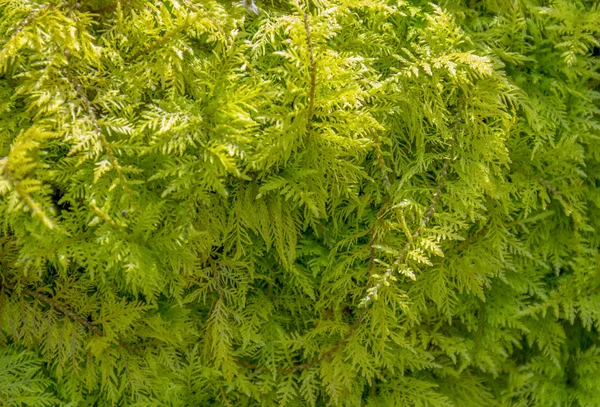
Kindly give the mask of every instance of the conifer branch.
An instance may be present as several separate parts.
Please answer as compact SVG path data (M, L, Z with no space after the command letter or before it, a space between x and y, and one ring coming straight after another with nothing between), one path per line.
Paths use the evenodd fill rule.
M452 143L448 151L448 156L445 160L439 176L438 184L434 193L430 204L426 212L424 217L420 223L418 227L412 235L413 240L417 238L421 234L422 228L426 227L432 218L435 212L441 190L443 189L448 172L448 167L451 159L451 155L453 147Z
M298 371L307 369L317 364L330 359L341 346L351 338L354 333L359 327L363 320L367 310L365 306L360 311L349 332L328 350L312 361L285 369L278 370L278 372L285 374L290 374ZM369 232L371 236L368 247L369 247L369 262L367 267L367 271L370 275L375 262L375 252L374 247L376 243L376 235L377 225L387 210L389 205L389 200L386 200L381 206L376 215L375 221ZM384 168L386 164L382 161ZM389 188L385 189L389 192Z
M95 213L112 227L116 230L121 233L123 233L123 231L121 227L109 216L105 213L92 201L91 203L90 201L90 206L94 212Z
M3 169L5 173L5 178L14 188L17 194L23 201L28 208L32 211L33 215L37 217L50 229L54 229L56 226L55 224L46 214L35 201L31 195L22 187L19 180L13 178L12 174L8 168L8 157L5 157L0 160L0 169Z
M102 7L95 9L90 6L89 9L90 12L98 14L103 14L115 9L121 4L121 6L130 2L132 0L118 0L110 3Z
M389 193L389 190L391 185L389 180L387 168L381 148L381 143L379 137L376 135L374 135L375 141L375 151L378 164L379 164L382 175L382 178L385 190Z
M307 118L307 132L311 131L314 111L314 107L316 88L316 64L314 56L312 41L310 27L308 19L308 14L306 11L304 14L304 24L306 35L306 39L309 53L310 67L309 65L310 73L310 79L309 102Z
M130 189L129 184L120 164L117 159L110 144L102 132L98 119L97 113L95 108L90 101L80 82L67 73L67 77L69 82L75 89L80 98L83 102L86 108L95 133L101 143L112 166L115 170L125 192L129 197L132 205L137 209L137 207L133 191Z
M348 341L359 327L363 320L368 308L363 307L356 318L349 331L329 349L316 358L308 362L288 368L277 368L275 372L282 374L290 374L310 368L324 361L329 360L344 343ZM374 246L376 242L376 233L377 225L388 208L390 200L386 200L381 206L377 212L375 221L369 232L371 236L369 243L369 262L367 268L368 273L370 274L375 262L375 255ZM260 366L251 364L240 360L235 361L242 366L254 370L262 370L266 368Z
M65 6L67 2L63 2L58 4L46 4L30 12L26 18L18 25L16 29L13 33L9 38L6 43L9 43L21 33L25 28L28 24L35 22L38 17L44 12L52 8L59 8ZM77 9L81 7L81 4L75 3L69 8Z
M12 182L18 195L22 198L28 208L30 208L34 215L40 219L49 229L54 229L55 225L54 223L39 206L29 194L23 189L18 180L11 181Z
M227 407L231 407L231 405L225 393L221 384L218 385L222 397L224 402Z
M513 163L513 167L519 172L537 181L547 189L557 198L562 196L561 192L552 184L548 181L540 176L534 174L518 165Z
M351 338L360 325L366 313L366 308L363 308L358 315L356 319L350 329L342 339L341 339L334 345L328 350L322 354L317 358L309 362L291 367L286 369L280 369L279 372L285 374L290 374L294 373L298 371L304 370L314 366L319 363L331 359L341 346Z
M290 374L310 368L324 361L326 361L333 357L336 351L347 341L348 341L360 325L366 313L366 308L363 308L350 328L350 329L344 336L330 348L319 356L308 362L296 365L289 368L276 368L275 371L280 374ZM264 366L249 363L237 358L236 363L251 370L260 371L264 371L269 370Z
M347 341L348 341L360 325L366 313L367 309L366 307L362 308L353 324L348 332L330 348L319 356L308 362L296 365L289 368L275 368L276 372L280 374L290 374L310 368L333 357L336 351ZM385 202L380 208L376 216L376 221L370 230L371 238L369 244L369 249L370 257L368 267L369 273L372 269L375 258L374 245L376 241L375 236L376 226L385 211L387 210L388 202ZM240 359L235 359L236 363L251 370L260 371L267 370L266 367L249 363ZM217 273L215 269L212 273ZM220 283L217 287L220 288Z
M540 389L561 399L589 406L597 395L546 380L549 375L593 390L598 352L593 331L599 320L594 303L593 258L597 251L594 217L594 171L579 172L599 167L597 139L573 138L564 150L538 135L539 129L580 128L594 131L596 73L588 68L597 63L597 10L588 11L568 0L558 0L539 10L528 0L517 9L497 6L499 23L489 25L483 1L467 0L407 11L406 5L369 2L357 13L308 0L295 4L295 15L279 14L280 4L261 4L267 17L242 24L243 14L219 2L111 0L7 0L0 5L0 26L5 27L0 58L7 69L0 85L0 164L0 311L0 382L14 383L4 360L26 360L26 379L40 382L38 394L56 393L73 405L82 391L96 406L202 403L204 399L225 407L238 405L345 403L351 395L355 404L456 405L492 404L496 392L515 402L541 399ZM67 266L71 281L59 279L54 287L22 281L22 262ZM576 268L576 275L549 276L546 267L526 267L517 279L490 280L481 291L481 277L524 263ZM95 285L89 274L97 265L100 261L132 269L106 277L112 284ZM281 278L277 256L284 252L298 252L299 278ZM510 65L543 64L548 58L531 51L541 40L551 60L565 60L551 70L512 69ZM487 379L488 367L511 367L498 387ZM485 169L509 159L517 161L497 176L486 177ZM468 358L455 361L456 341L469 338ZM426 154L426 168L414 164L404 144ZM514 32L553 32L522 45ZM241 165L253 180L239 186L230 175ZM230 266L226 260L230 242L245 246ZM204 58L208 49L233 56L225 63ZM306 161L293 154L298 123ZM561 312L537 319L520 317L554 307ZM421 338L411 342L413 352L385 352L402 347L401 338ZM458 368L455 377L435 374L441 364ZM413 287L408 278L419 280L429 272L428 262L437 275ZM216 98L205 97L217 78L223 79ZM316 221L307 208L324 208L327 215ZM175 87L193 82L193 88L174 98ZM490 307L489 298L511 301L508 307ZM28 138L18 134L33 125L42 130ZM40 223L44 214L57 225L52 232ZM326 19L335 22L335 39L326 34ZM214 144L215 156L201 156L206 143ZM109 235L87 228L92 217ZM121 204L143 207L131 218L129 208L112 208ZM83 292L90 283L99 290L92 299ZM224 186L232 193L222 200L214 191ZM523 350L509 342L514 334L524 341ZM464 263L475 262L478 270L456 270ZM0 384L0 404L12 402ZM282 200L259 199L266 190ZM565 94L571 95L576 105L565 107ZM310 138L325 129L322 144ZM562 160L561 168L548 167L549 160ZM491 336L508 339L490 347ZM299 95L303 105L299 113L294 101ZM104 246L97 248L94 241L105 236ZM405 302L407 285L413 306ZM121 138L112 132L140 135ZM499 191L488 206L490 191ZM43 277L52 280L52 265ZM254 14L254 2L243 3ZM411 185L405 190L398 174Z
M383 215L387 211L389 204L389 200L386 200L381 206L376 215L375 221L369 232L370 236L369 246L369 262L367 268L368 273L370 275L375 262L375 254L376 234L376 230L377 226Z
M478 319L478 328L476 336L474 350L474 354L477 355L480 349L481 341L485 334L485 323L486 315L485 317L486 312L485 303L480 297L478 300L479 304Z
M490 226L486 226L481 229L461 242L459 245L446 251L446 257L459 253L463 251L472 244L481 238L483 238L490 231ZM519 172L537 181L550 191L558 200L562 197L562 193L548 181L543 178L532 173L513 163L513 167ZM508 228L520 222L521 221L516 220L506 223L504 226Z
M444 252L446 258L450 257L463 251L467 249L471 245L480 239L486 236L490 229L489 223L484 226L484 227L461 242L459 245L449 249ZM519 220L514 220L503 225L505 228L509 228L519 224L529 219L527 218Z
M148 55L153 51L159 48L169 41L173 37L184 30L191 26L194 21L199 17L199 13L198 13L190 17L183 23L176 27L172 30L166 33L157 41L139 52L134 54L125 60L129 63L134 62L143 55Z
M215 260L211 257L208 259L213 275L218 294L220 299L223 300L225 296L224 293L220 280L220 277L217 266L214 261Z
M104 334L103 332L98 326L72 311L67 306L63 304L51 297L47 296L35 291L28 289L23 289L23 293L27 295L31 296L40 301L48 305L54 309L69 317L69 318L83 326L96 335L103 336Z
M276 372L282 374L290 374L310 368L333 357L343 344L349 340L361 324L368 308L363 306L356 319L347 334L329 349L316 358L308 362L288 368L277 368ZM412 235L413 240L420 235L423 227L429 223L435 213L436 207L448 173L448 169L451 159L451 153L453 149L453 140L448 149L448 155L444 161L438 180L438 184L434 193L429 207L421 221L419 226ZM369 244L369 249L370 257L368 267L369 273L374 265L375 255L374 249L376 226L377 222L381 217L387 208L387 200L381 206L376 216L376 221L370 231L371 237ZM235 360L238 364L249 369L258 371L267 370L262 366L256 365L240 360ZM409 241L399 257L403 259L406 255L411 245ZM366 297L370 299L383 282L379 281L372 291ZM391 275L391 270L385 273L389 274L388 279ZM400 259L395 262L398 264Z
M394 263L395 266L401 265L404 261L410 249L414 244L416 238L420 236L422 230L431 220L435 212L441 190L444 186L448 171L448 167L451 160L452 152L455 140L452 139L439 176L437 185L428 208L415 231L409 236L409 240L404 247L399 253ZM359 306L365 307L373 299L377 299L378 292L382 285L389 285L389 280L395 281L396 279L393 275L393 269L391 266L382 276L378 276L378 280L374 286L367 289L367 295L364 297ZM455 127L462 120L458 119L455 123Z
M457 247L446 252L446 256L450 256L456 253L462 252L469 246L473 243L487 234L489 230L489 226L486 226L472 235L471 235L466 239L461 242Z
M51 4L46 4L41 7L37 9L32 11L19 25L13 34L8 39L7 43L9 43L21 33L25 28L28 24L36 20L42 12L55 6Z
M311 361L285 369L277 369L277 373L290 374L307 369L317 364L330 359L343 344L348 341L360 326L366 314L367 308L365 305L360 311L349 332L327 351ZM439 178L439 182L427 212L421 224L426 225L430 220L435 210L440 192L443 187L445 179L447 175L447 170L450 160L450 153L445 161ZM370 273L373 267L375 260L375 255L374 246L376 242L376 228L377 224L387 209L390 202L386 200L381 206L377 213L375 222L370 231L371 237L369 243L369 262L366 270ZM378 160L385 172L385 163L383 159L383 154ZM415 239L420 234L420 226L412 235ZM452 143L448 152L452 152ZM409 247L403 251L405 255ZM367 297L370 298L372 292L370 292ZM388 192L390 188L385 188Z
M33 212L34 216L38 217L43 223L51 229L54 229L54 224L46 215L40 208L39 206L33 199L20 185L19 181L15 180L11 180L8 178L12 183L18 196L22 199L28 208Z

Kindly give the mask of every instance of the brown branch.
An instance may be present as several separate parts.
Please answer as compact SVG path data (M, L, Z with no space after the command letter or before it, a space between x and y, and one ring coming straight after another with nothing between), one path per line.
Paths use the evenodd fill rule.
M54 309L62 313L67 316L75 322L79 323L93 333L100 336L104 335L103 331L95 324L82 317L71 310L65 305L61 303L53 298L32 290L28 289L24 289L22 292L27 295L31 296L40 301L48 305Z
M234 359L235 363L241 366L251 370L261 370L265 369L264 366L261 366L247 362L241 359Z
M307 133L311 131L312 126L312 122L314 111L314 107L316 87L316 64L314 56L312 41L310 27L308 19L308 13L304 12L304 24L306 35L307 44L309 53L310 65L310 79L309 102L307 118L308 122L307 127Z

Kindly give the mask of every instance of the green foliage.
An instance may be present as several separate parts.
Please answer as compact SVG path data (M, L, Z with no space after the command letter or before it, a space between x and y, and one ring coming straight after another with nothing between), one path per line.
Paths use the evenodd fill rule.
M47 391L50 381L44 378L41 369L41 361L37 359L28 352L18 352L4 350L0 355L0 395L2 398L2 405L13 406L45 406L55 404L58 400L50 396Z
M600 5L587 0L455 0L442 2L353 0L234 2L183 0L0 0L0 406L497 406L600 407L600 123Z

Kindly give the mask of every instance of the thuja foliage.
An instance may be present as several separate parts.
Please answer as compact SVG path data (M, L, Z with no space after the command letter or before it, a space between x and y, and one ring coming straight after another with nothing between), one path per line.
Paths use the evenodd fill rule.
M0 0L0 405L5 406L557 406L600 406L600 143L599 102L600 6L586 0L450 0L442 2L370 0L259 1L169 0Z

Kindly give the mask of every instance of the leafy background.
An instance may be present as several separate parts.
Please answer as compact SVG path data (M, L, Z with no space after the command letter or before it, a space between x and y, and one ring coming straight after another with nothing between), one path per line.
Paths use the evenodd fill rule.
M307 3L272 0L257 3L258 17L236 2L183 0L109 0L59 1L0 0L0 405L11 406L580 406L600 406L600 233L600 128L598 120L600 6L585 0L446 1L320 0Z

